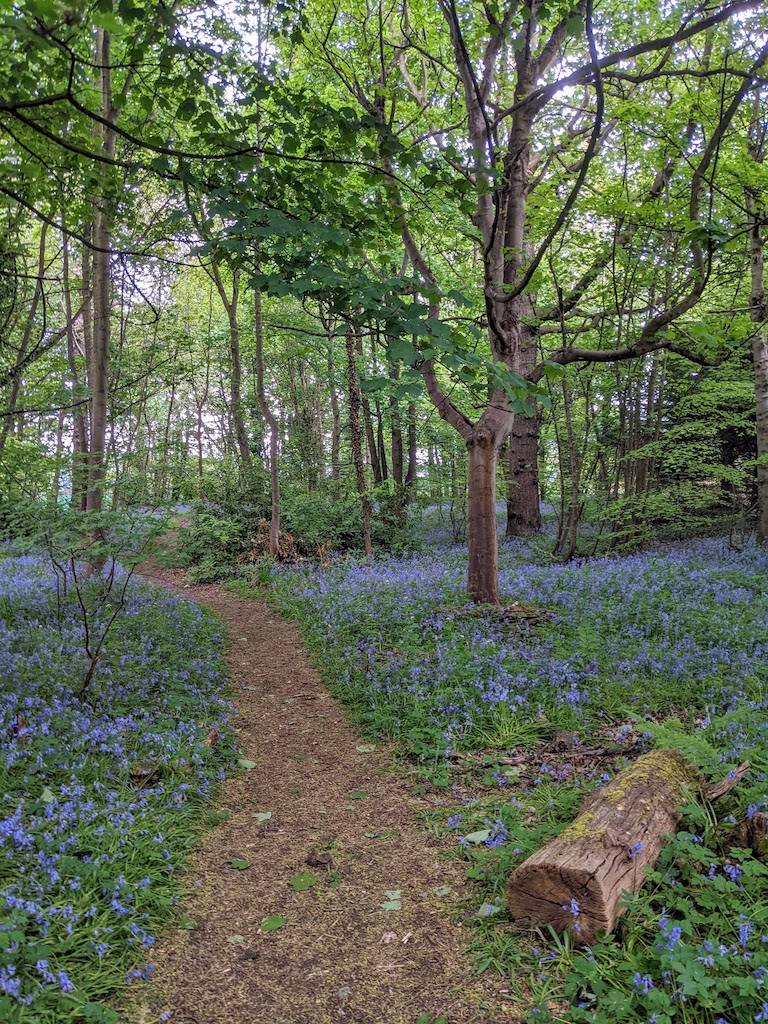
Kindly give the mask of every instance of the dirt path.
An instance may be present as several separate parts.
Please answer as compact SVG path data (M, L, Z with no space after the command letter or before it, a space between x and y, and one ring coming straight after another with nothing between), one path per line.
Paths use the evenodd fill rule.
M450 922L446 906L451 897L434 892L448 885L455 893L464 883L461 870L438 860L417 820L408 782L393 772L387 750L364 743L321 683L301 648L296 628L256 601L243 601L214 584L182 589L217 613L230 633L228 664L235 686L238 711L234 724L242 754L257 766L226 783L218 806L229 811L228 820L205 834L192 859L183 911L195 927L169 932L154 949L155 980L149 991L153 1020L162 1009L172 1011L171 1024L413 1024L422 1013L457 1024L517 1020L504 1014L494 993L500 979L473 979L462 953L464 938L461 926ZM165 586L183 587L183 572L155 569L143 574ZM310 872L318 882L306 890L292 888L291 879ZM287 923L273 931L259 930L262 921L277 914ZM250 862L243 871L230 866L233 860ZM266 822L254 815L272 813Z

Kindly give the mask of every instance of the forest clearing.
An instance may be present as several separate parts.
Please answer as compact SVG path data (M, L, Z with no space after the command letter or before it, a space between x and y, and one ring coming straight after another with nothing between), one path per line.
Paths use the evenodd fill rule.
M8 0L0 10L0 1013L1 1024L615 1024L744 1024L768 1020L768 337L764 249L768 219L768 15L761 0L623 2L608 0L276 0L146 3L142 0Z

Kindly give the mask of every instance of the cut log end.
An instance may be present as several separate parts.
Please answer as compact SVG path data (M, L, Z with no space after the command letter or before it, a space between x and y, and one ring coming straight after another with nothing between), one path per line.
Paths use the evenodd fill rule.
M523 927L552 927L558 931L569 931L578 943L592 944L601 930L612 932L622 911L621 896L638 891L644 882L644 866L654 866L669 834L675 832L681 816L680 807L703 792L696 769L677 751L657 750L644 755L617 775L608 785L588 795L576 820L557 837L523 863L510 877L508 893L512 917Z

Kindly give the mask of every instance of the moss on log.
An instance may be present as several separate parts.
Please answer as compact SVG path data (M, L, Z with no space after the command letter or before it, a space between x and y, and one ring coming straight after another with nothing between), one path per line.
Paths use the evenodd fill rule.
M674 833L681 817L680 807L702 794L697 771L680 753L666 749L647 753L619 773L610 783L588 795L576 820L557 837L519 866L510 878L508 891L511 914L520 925L532 927L552 926L559 932L570 931L578 944L592 944L599 931L613 932L622 909L619 902L623 893L639 891L644 882L644 866L654 865L670 833Z

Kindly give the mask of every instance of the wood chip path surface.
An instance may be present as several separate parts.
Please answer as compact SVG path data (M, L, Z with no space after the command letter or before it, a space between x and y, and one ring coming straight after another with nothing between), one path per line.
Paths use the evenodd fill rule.
M150 568L142 575L204 603L216 613L229 633L228 661L238 713L233 720L239 748L257 766L226 782L217 807L230 817L203 834L184 880L189 892L181 910L195 927L168 930L153 950L154 980L126 1020L157 1020L162 1011L171 1011L170 1024L415 1024L422 1013L451 1024L514 1024L519 1019L499 995L502 978L472 975L461 922L452 921L444 886L458 893L466 884L461 866L440 860L417 816L418 802L411 794L412 783L392 769L391 752L379 743L374 751L347 720L339 704L328 694L302 649L296 627L259 602L241 599L215 585L188 586L183 571ZM310 889L296 891L289 882L307 871L319 880ZM287 922L278 930L262 931L261 922L277 914ZM401 910L381 908L399 890ZM250 863L244 871L231 867L233 859ZM255 815L272 813L266 823Z

